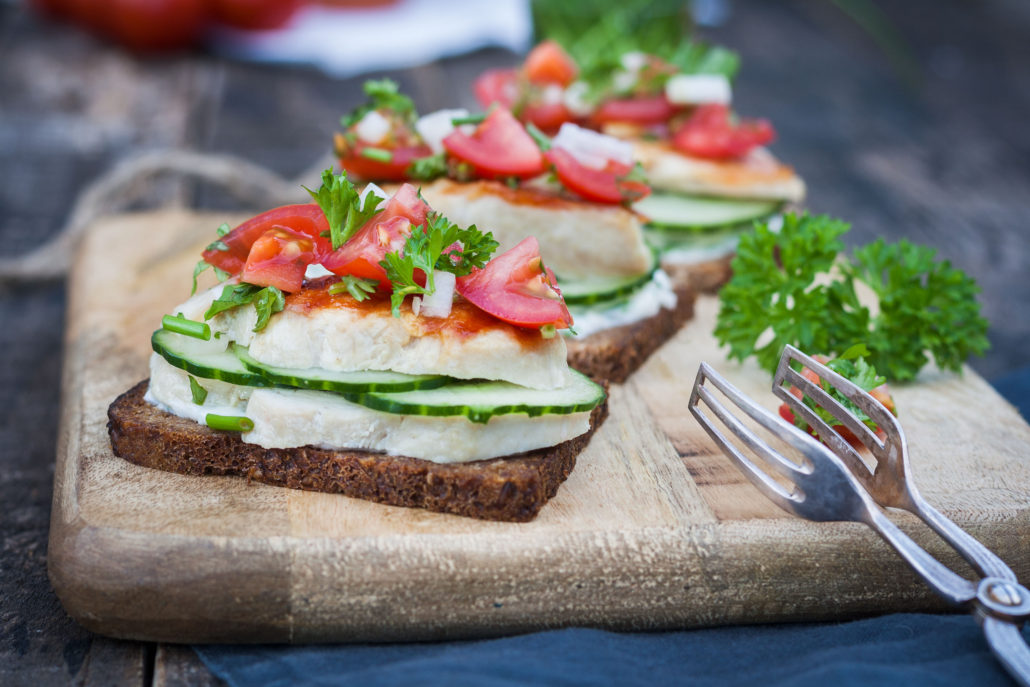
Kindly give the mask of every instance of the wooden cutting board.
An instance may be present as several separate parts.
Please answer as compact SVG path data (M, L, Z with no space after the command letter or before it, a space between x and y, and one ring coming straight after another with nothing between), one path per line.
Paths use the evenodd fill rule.
M744 622L837 618L879 612L944 608L886 545L861 524L804 522L772 507L722 455L686 411L690 388L700 360L710 361L746 392L774 407L769 376L754 366L726 362L711 335L717 304L711 297L699 300L696 319L669 342L625 385L611 389L610 415L553 501L529 524L488 522L246 482L244 478L190 477L142 468L112 456L106 432L106 407L117 395L147 375L149 336L162 314L187 297L192 267L224 216L166 212L115 217L95 225L86 237L70 280L62 413L49 552L50 579L69 614L92 631L121 637L178 642L289 642L434 639L493 635L572 625L630 629L674 628ZM968 369L962 377L929 370L914 384L894 389L916 479L927 499L996 551L1025 582L1030 576L1030 427L978 376ZM905 513L894 521L948 563L958 557Z

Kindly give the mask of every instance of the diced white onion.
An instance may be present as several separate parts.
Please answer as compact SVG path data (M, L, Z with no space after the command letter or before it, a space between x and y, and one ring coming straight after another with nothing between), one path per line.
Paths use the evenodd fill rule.
M618 94L624 94L630 92L637 85L639 73L635 71L630 71L618 70L613 73L612 82L614 91Z
M413 297L411 304L412 313L417 317L420 313L422 304L422 298L415 296L417 297Z
M576 125L566 121L552 141L552 146L566 150L583 165L595 169L603 169L610 160L627 165L632 165L634 161L632 144Z
M563 102L566 108L576 117L586 117L593 111L593 107L586 99L586 95L589 90L589 86L584 82L580 81L576 81L569 85L565 90L563 94Z
M564 89L560 86L556 84L548 84L543 90L541 94L541 102L546 105L551 105L562 104L564 97Z
M639 72L646 64L649 56L645 53L637 51L632 51L622 55L620 61L624 69L634 73Z
M421 308L421 316L443 318L448 317L451 311L455 289L456 277L452 272L434 271L434 278L435 291L431 294L424 296Z
M359 203L363 206L366 198L369 194L373 194L383 200L388 200L390 196L380 187L373 183L368 183L359 195Z
M333 275L334 274L320 264L309 264L306 268L304 278L310 280Z
M444 109L424 115L415 122L415 129L435 154L443 151L442 140L455 130L452 119L469 117L469 112L464 109Z
M381 143L388 135L391 129L391 125L388 119L375 110L369 110L355 126L355 132L360 140L373 145Z
M672 77L666 82L665 91L666 97L671 103L691 105L696 104L718 104L727 105L731 103L732 95L730 82L725 76L717 74L698 74L692 75L680 74Z

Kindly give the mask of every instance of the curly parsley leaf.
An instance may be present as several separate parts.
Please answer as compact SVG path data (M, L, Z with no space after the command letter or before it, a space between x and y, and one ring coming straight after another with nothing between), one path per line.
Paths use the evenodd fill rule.
M373 193L367 193L362 203L360 194L344 173L334 176L330 168L322 172L322 183L317 192L303 186L323 211L330 227L329 237L334 251L341 246L377 212L381 199Z
M378 281L374 279L367 279L358 277L351 275L344 275L339 282L332 284L329 288L329 293L333 295L339 294L345 291L349 293L353 298L359 302L363 302L369 298L376 292L378 285Z
M929 353L940 368L958 371L969 354L982 355L989 345L986 336L987 321L980 316L976 282L945 261L935 262L935 250L903 241L891 245L881 239L855 251L853 257L836 259L843 247L839 237L849 229L848 225L830 217L788 214L778 235L761 223L742 237L733 264L734 276L721 292L721 307L715 333L721 344L730 346L730 357L742 360L754 354L762 367L773 371L783 346L789 343L807 351L842 352L858 342L866 342L870 364L891 380L910 381L929 360ZM876 315L858 301L856 282L864 282L879 299Z
M400 317L400 306L407 295L435 293L434 271L438 270L450 272L458 276L468 275L474 268L482 268L498 246L491 233L479 231L475 225L465 228L460 227L438 213L433 212L428 215L426 224L412 229L401 250L388 253L380 263L393 285L393 292L391 298L392 312L395 317ZM425 287L416 282L416 270L421 270L425 276Z
M374 110L381 111L385 110L393 113L409 124L413 124L417 116L417 111L411 98L401 93L397 84L389 79L369 80L364 83L363 90L370 100L341 119L341 125L345 128L349 128L358 122L369 112Z
M447 171L447 159L445 151L435 154L413 159L407 169L408 176L414 180L429 181L440 177L446 175Z
M247 283L226 284L219 297L215 300L204 314L204 319L208 320L219 313L252 303L257 311L258 318L253 331L260 331L266 326L272 314L282 311L285 306L284 294L276 287L263 287Z

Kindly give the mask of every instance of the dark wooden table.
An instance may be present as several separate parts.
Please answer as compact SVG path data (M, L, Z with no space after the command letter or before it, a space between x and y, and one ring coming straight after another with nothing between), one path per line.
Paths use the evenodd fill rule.
M730 22L705 34L742 52L744 68L735 91L740 112L770 117L780 133L774 150L799 170L809 184L809 206L853 221L851 244L882 236L928 243L979 280L993 349L972 365L989 379L1030 364L1030 104L1030 6L1021 0L881 2L919 73L895 66L868 34L832 3L736 1ZM135 151L179 147L238 154L292 178L325 154L338 117L359 101L362 78L335 81L313 70L236 64L201 55L140 61L77 31L41 20L13 4L0 7L0 255L15 255L33 247L59 229L78 192L118 160ZM81 629L64 614L46 579L46 547L57 424L65 295L63 282L0 286L0 630L0 685L167 685L216 683L189 648L106 639ZM392 74L424 109L472 103L468 85L482 68L515 63L518 57L502 51L484 51ZM154 185L142 204L176 203L211 208L234 207L214 188L172 180Z

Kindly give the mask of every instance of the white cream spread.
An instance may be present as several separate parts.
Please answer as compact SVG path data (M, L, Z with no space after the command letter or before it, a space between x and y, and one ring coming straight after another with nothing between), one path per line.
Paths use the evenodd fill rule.
M516 454L558 444L589 431L589 411L566 415L550 415L533 418L520 414L496 416L486 423L474 423L464 417L433 417L385 413L354 404L331 392L284 389L262 389L240 386L210 379L197 379L208 394L201 406L193 402L187 373L172 366L156 353L151 356L151 376L146 400L165 411L203 423L207 414L245 416L254 422L254 429L241 435L242 440L268 448L290 448L308 446L331 449L353 449L419 458L439 463L466 462Z
M674 309L677 304L677 297L667 274L659 268L650 281L635 291L626 300L620 300L617 304L605 307L603 304L586 306L569 306L574 322L573 327L577 333L572 338L580 339L607 329L634 323L655 316L663 309Z

